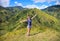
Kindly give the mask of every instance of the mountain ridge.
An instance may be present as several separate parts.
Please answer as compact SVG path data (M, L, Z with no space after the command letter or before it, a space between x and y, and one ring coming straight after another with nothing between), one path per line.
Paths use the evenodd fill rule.
M53 5L55 6L51 6L44 9L41 11L44 11L50 15L51 15L59 19L60 19L60 5Z

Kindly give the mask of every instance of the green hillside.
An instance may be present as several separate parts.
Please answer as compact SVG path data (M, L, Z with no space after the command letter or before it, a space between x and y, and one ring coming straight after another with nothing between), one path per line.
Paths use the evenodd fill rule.
M44 11L50 15L51 15L59 19L60 19L60 5L54 5L52 6L51 6L47 8L43 9L43 11Z
M13 11L12 8L11 9L8 8L7 10L6 8L3 7L1 7L2 8L0 12L0 35L1 36L0 39L1 41L24 41L25 40L25 41L60 41L59 37L60 38L60 35L59 34L60 34L60 22L59 19L44 12L45 12L35 8L34 9L25 9L23 8L22 10L18 8L14 8ZM31 36L29 37L29 39L25 36L25 34L27 30L26 31L27 23L25 22L24 23L20 23L21 20L24 20L27 19L27 14L31 15L32 18L36 14L38 15L32 20L32 29L31 29L31 33L30 32ZM11 12L10 10L12 10ZM36 37L36 39L34 37ZM41 40L38 39L41 39ZM45 35L43 36L43 35ZM49 36L49 35L51 35ZM14 38L12 39L12 38ZM51 36L51 37L50 37ZM26 39L26 40L25 39ZM51 39L52 39L52 40Z

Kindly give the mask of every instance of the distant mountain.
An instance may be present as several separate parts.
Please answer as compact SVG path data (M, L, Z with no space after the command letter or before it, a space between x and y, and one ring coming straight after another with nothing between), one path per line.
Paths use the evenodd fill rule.
M6 9L4 7L0 6L0 10Z
M60 5L53 5L55 6L51 6L44 9L42 10L53 11L57 11L59 9L60 11Z
M21 7L22 6L16 6L14 7L6 7L6 9L12 10L16 8L21 10L25 8Z
M55 6L51 6L44 9L42 10L49 14L56 17L56 18L60 19L60 5L53 5Z

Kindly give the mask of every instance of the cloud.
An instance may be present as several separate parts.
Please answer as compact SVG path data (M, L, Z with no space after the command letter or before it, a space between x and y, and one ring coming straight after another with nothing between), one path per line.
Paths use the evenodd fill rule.
M4 7L8 7L10 3L10 0L0 0L0 5Z
M23 8L27 8L31 9L32 8L43 9L47 7L49 6L44 5L40 6L34 5L36 4L29 5L25 5L25 6L21 3L15 2L16 6L22 6Z
M60 1L57 0L56 3L56 5L60 5Z
M38 2L42 3L46 1L47 0L32 0L36 3L38 3Z
M43 9L49 7L45 5L39 6L32 4L34 5L27 5L23 7L28 8L30 9L32 8Z
M19 2L15 1L15 5L16 4Z
M17 1L15 2L16 6L23 6L23 4L22 3L18 3Z
M49 3L53 1L57 1L55 0L31 0L35 2L33 3L38 3L38 2L42 3L46 2Z
M39 9L43 9L49 7L45 5L42 5L42 7L41 5Z
M36 5L25 5L27 6L23 6L26 8L40 8Z

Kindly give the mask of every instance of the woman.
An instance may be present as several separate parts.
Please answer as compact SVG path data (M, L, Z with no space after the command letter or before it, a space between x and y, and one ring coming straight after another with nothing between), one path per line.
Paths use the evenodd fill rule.
M31 27L32 25L32 21L30 15L28 15L27 18L27 36L31 35L30 34Z
M30 15L27 16L27 20L24 20L20 21L20 23L27 22L27 36L31 35L30 34L30 32L32 24L32 19L36 17L37 14L35 14L31 19Z

